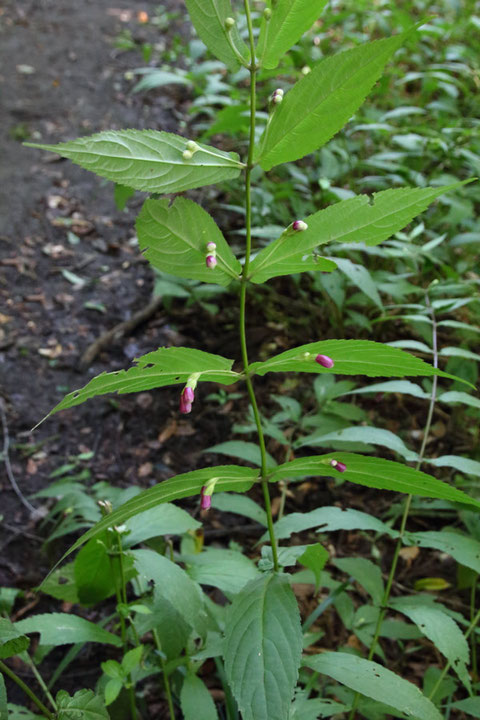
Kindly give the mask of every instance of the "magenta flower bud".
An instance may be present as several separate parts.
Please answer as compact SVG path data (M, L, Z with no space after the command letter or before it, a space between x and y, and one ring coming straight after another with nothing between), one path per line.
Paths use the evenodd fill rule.
M308 225L303 221L299 220L295 220L292 225L292 229L295 231L304 231L308 229Z
M341 462L334 459L330 460L330 465L335 469L340 472L345 472L347 468L345 464Z
M194 399L194 392L193 388L186 386L183 391L182 396L185 402L190 404L193 403Z
M179 412L183 414L188 414L191 412L192 408L192 404L185 401L182 394L180 399Z
M332 368L334 365L334 361L328 356L322 354L318 354L315 359L317 363L318 363L322 366L328 369Z
M208 255L206 258L206 264L207 268L212 269L216 268L217 262L216 258L212 255Z
M211 495L204 494L207 488L204 485L201 489L201 508L202 510L206 510L210 509L211 505Z

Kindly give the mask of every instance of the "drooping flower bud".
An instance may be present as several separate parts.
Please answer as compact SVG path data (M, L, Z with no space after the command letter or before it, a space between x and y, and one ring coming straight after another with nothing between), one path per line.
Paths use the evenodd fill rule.
M200 148L196 142L191 140L187 142L187 150L193 153L197 152Z
M206 264L207 268L212 269L216 268L217 262L216 258L212 255L207 255L206 260Z
M185 150L182 154L183 158L186 160L191 160L193 156L193 153L189 150Z
M279 88L272 93L271 100L274 105L276 105L280 104L283 100L284 93L283 89Z
M292 229L297 232L300 231L304 231L308 229L308 226L304 221L300 220L295 220L292 225Z
M186 386L184 389L182 394L185 401L185 402L189 403L193 403L195 397L194 393L194 389L192 387Z
M206 485L201 487L201 510L208 510L211 506L211 496L212 496L217 482L219 478L217 477L208 481Z
M215 243L211 241L207 243L206 248L209 253L213 253L216 249L216 243Z
M233 27L235 25L235 21L234 18L230 17L227 17L225 20L224 24L227 31L230 31Z
M272 12L270 8L265 8L263 12L263 15L264 17L267 21L271 19L272 15Z
M191 412L192 408L192 404L186 401L184 397L183 392L180 398L179 410L181 414L188 414Z
M340 472L345 472L347 468L345 464L341 462L334 459L330 460L330 465L335 469Z
M302 75L307 75L311 72L311 68L309 66L305 65L301 70Z
M205 492L207 488L208 487L204 486L201 489L201 508L202 510L206 510L210 509L211 505L211 495L206 495Z
M322 354L318 354L315 359L316 362L322 366L328 369L332 368L334 365L334 361L328 356Z

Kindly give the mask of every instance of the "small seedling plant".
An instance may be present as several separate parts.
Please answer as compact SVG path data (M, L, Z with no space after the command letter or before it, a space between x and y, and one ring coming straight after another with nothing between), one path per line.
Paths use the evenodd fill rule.
M248 152L243 156L175 134L152 130L109 131L58 145L33 145L52 151L113 182L123 195L137 190L149 193L136 222L140 249L155 269L176 277L238 290L238 356L232 359L188 347L161 347L137 359L130 369L100 375L65 397L49 415L105 394L139 392L175 385L179 388L179 413L190 414L201 400L203 383L245 386L257 435L257 467L230 465L205 467L173 477L147 490L120 491L99 483L88 493L77 480L62 473L43 496L64 496L52 511L59 534L93 524L65 554L80 550L74 561L51 574L42 587L49 595L88 606L114 597L116 611L98 625L66 612L32 616L14 624L1 620L0 659L17 654L30 665L45 696L42 701L2 659L0 669L25 691L42 715L48 718L108 718L125 696L133 720L144 712L138 684L159 673L170 720L181 715L187 720L286 720L323 717L411 718L437 720L451 715L451 703L444 713L441 702L452 693L448 672L452 667L466 695L473 695L467 638L475 636L479 616L473 608L469 621L422 594L390 599L395 570L403 544L440 548L475 570L467 555L477 551L478 542L458 532L407 534L407 518L413 499L433 497L449 508L463 507L464 524L471 532L480 502L465 492L421 471L439 378L469 383L439 369L435 334L432 365L397 347L367 340L319 339L258 362L249 357L246 319L248 289L280 276L302 273L335 273L337 262L320 254L320 247L332 243L362 243L371 248L393 236L443 194L462 185L387 189L369 196L360 194L290 222L278 237L258 251L252 243L252 189L263 173L305 157L325 145L358 109L399 47L414 40L419 24L399 34L363 44L322 60L293 84L277 69L283 57L320 16L327 0L269 0L259 12L249 0L232 7L229 0L185 0L193 25L204 44L231 72L243 68L249 77ZM389 378L422 377L430 382L428 421L415 467L348 451L303 456L276 466L266 450L265 432L281 434L278 423L267 423L255 396L258 379L269 373L305 373L314 375L316 396L341 418L346 414L336 399L354 387L336 376L383 378L383 392L394 391ZM269 489L281 483L283 488L303 478L343 481L404 494L399 530L363 512L329 507L288 515L274 523ZM322 543L282 545L294 532L321 526L326 530L355 529L386 534L397 544L386 584L377 565L364 558L340 558L333 562L348 578L340 583L323 569L330 556ZM197 531L200 524L172 501L197 496L203 511L213 506L252 517L266 528L258 565L233 547L203 549ZM239 178L244 179L245 243L243 257L236 257L211 214L181 192ZM386 666L380 637L430 639L444 659L442 669L430 667L425 692ZM122 649L120 657L104 661L97 691L79 690L73 697L61 690L54 699L49 688L76 657L84 642L98 642ZM364 654L352 647L320 652L315 622L331 604L367 650ZM41 634L37 661L54 645L74 643L48 687L27 652L28 633ZM304 568L294 577L330 593L307 618L301 618L289 570L298 564ZM215 663L225 698L217 707L201 676L202 663L211 658ZM320 432L323 415L302 427L300 405L279 396L283 423L290 417L305 430ZM264 104L256 85L259 74L278 77L279 86ZM357 610L344 591L356 580L372 598ZM201 584L220 588L228 602L219 605L202 591ZM263 508L246 495L256 484L261 488ZM168 535L184 535L179 553L174 551ZM406 616L413 624L386 619L388 611ZM427 291L423 311L436 323ZM456 702L460 711L472 712L468 698ZM363 412L348 411L352 423L363 421ZM7 712L4 684L0 688L1 713ZM352 425L350 440L365 438ZM258 119L268 114L262 132L257 132ZM16 717L27 711L11 706ZM296 448L316 444L309 438Z

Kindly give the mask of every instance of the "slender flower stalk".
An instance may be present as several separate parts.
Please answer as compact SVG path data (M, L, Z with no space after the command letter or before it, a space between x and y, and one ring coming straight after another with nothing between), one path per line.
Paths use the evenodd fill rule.
M246 211L246 250L240 290L240 337L242 361L246 377L247 390L255 419L261 456L261 476L262 486L274 567L275 572L279 570L277 547L273 524L273 520L267 474L267 461L265 441L259 410L251 378L248 374L248 368L249 364L246 337L246 296L247 282L252 246L252 212L251 179L255 138L256 88L256 75L257 69L255 55L255 46L249 0L244 0L250 47L250 123L249 144L245 183Z

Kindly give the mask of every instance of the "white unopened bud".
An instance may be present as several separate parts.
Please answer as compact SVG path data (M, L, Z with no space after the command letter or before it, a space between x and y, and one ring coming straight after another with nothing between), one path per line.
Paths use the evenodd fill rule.
M263 12L263 15L264 17L267 21L271 19L272 15L272 12L270 8L265 8Z
M216 249L217 245L213 242L208 242L206 247L207 251L208 251L213 253Z
M304 66L301 70L302 75L307 75L311 72L311 68L308 66Z
M182 155L185 160L191 160L193 156L193 153L189 150L185 150Z
M229 31L232 29L235 24L235 20L231 17L227 17L224 22L225 28L228 32Z

